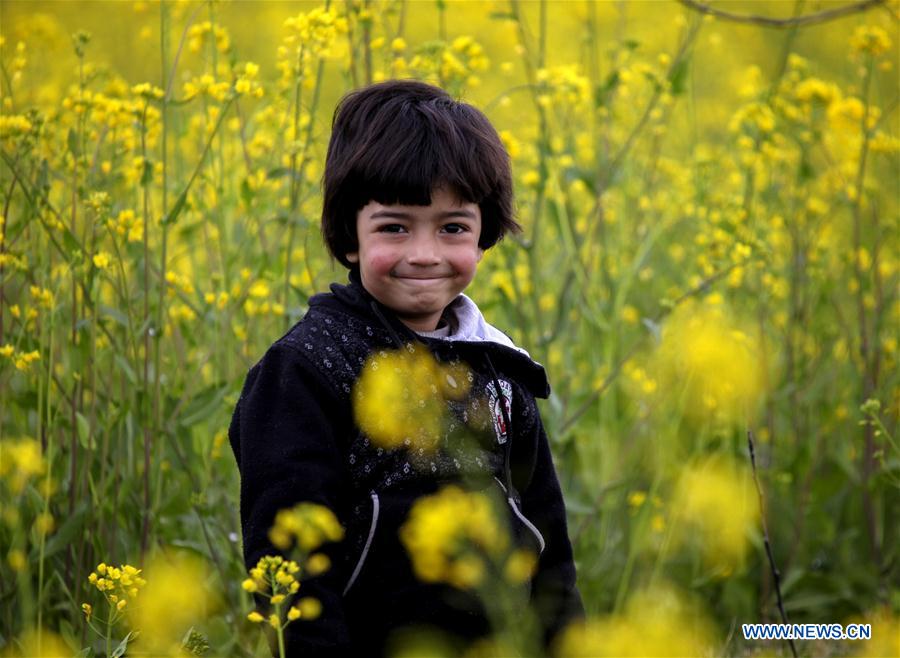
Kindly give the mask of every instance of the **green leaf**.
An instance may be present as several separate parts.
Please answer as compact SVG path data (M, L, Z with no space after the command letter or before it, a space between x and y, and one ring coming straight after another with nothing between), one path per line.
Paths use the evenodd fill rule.
M149 159L145 158L143 164L143 169L142 176L140 182L141 186L146 186L152 182L153 178L153 168L152 163Z
M271 180L279 178L297 178L297 173L292 168L286 167L277 167L268 171L266 175L267 179Z
M164 219L163 223L167 225L174 223L186 204L188 191L186 188L179 196L172 208Z
M137 385L138 379L136 374L131 366L125 358L120 354L114 354L114 360L126 377L131 385Z
M67 143L69 151L76 157L79 155L80 151L77 134L73 128L70 128L68 132L67 139Z
M669 74L669 80L671 87L671 93L676 96L681 94L685 91L690 62L689 58L685 57L678 62L672 69Z
M124 655L127 649L128 644L132 639L136 638L138 633L135 631L130 631L125 637L113 651L111 654L111 658L119 658Z
M69 546L82 530L88 510L88 503L84 500L76 506L71 515L69 515L59 528L57 532L51 536L46 543L44 549L44 560ZM36 545L32 551L33 559L37 559L37 554L38 548Z
M82 413L76 411L77 433L79 442L83 448L88 449L90 448L90 426L88 421Z
M221 408L221 404L229 387L221 385L214 385L206 389L194 397L191 402L184 411L178 423L185 427L190 427L212 416L215 412Z
M249 207L252 201L254 194L252 189L251 189L247 179L241 180L240 189L240 196L242 201L245 205Z
M595 106L598 107L604 106L607 95L618 85L620 79L619 72L616 69L609 74L603 82L596 85L594 91L594 98Z
M125 314L118 309L100 304L99 309L102 317L108 317L114 320L119 326L126 328L128 327L128 320Z

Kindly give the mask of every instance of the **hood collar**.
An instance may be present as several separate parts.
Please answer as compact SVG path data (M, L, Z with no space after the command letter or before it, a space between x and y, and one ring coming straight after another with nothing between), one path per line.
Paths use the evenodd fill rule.
M454 317L455 330L451 336L424 338L409 328L392 312L375 299L362 285L358 269L354 268L349 271L349 283L345 285L334 283L330 286L333 297L363 316L375 316L397 343L412 342L452 343L462 351L477 358L477 351L487 349L501 369L510 368L518 372L534 395L546 398L549 394L549 386L543 366L532 359L526 350L514 344L508 336L487 322L474 301L462 293L446 308ZM310 301L310 306L326 304L329 295L316 295Z

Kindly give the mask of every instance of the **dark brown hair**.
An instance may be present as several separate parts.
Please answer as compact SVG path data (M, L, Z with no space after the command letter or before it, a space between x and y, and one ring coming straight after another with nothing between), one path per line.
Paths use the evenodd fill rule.
M413 80L391 80L347 93L335 110L323 181L324 193L322 231L326 244L333 256L345 266L351 267L345 255L358 250L356 223L358 211L372 200L382 204L430 205L432 190L442 186L454 191L462 201L478 204L483 221L478 245L483 249L491 247L509 231L521 230L513 218L512 184L509 157L496 131L482 112L468 104L454 100L441 88Z

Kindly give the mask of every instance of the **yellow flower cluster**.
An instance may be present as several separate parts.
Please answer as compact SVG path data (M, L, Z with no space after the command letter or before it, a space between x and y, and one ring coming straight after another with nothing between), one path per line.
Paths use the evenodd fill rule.
M223 54L230 52L231 42L227 29L217 24L213 24L209 20L192 26L188 32L188 46L191 52L199 53L204 45L210 38L214 39L216 49Z
M776 128L775 115L766 103L754 102L742 106L732 117L729 123L729 130L734 133L744 133L753 137L762 136L772 132Z
M0 115L0 139L4 140L28 133L32 129L33 125L31 121L24 115L5 115Z
M384 350L374 353L368 358L354 387L352 396L355 419L358 425L377 446L393 449L406 445L431 450L435 449L441 436L445 419L446 399L462 399L469 391L469 374L464 366L440 365L423 345L410 345L399 350L391 351Z
M556 642L555 656L562 658L640 657L644 656L669 657L710 655L714 646L712 626L699 610L671 588L656 587L636 592L629 600L623 612L603 618L577 622L564 630Z
M445 87L458 90L465 85L476 86L481 83L476 73L487 70L490 62L485 55L483 47L470 36L459 36L450 43L439 41L427 42L416 48L411 58L407 61L401 57L394 60L392 67L394 75L411 75L417 78L441 84ZM395 44L393 50L398 53L398 46L403 44Z
M892 44L887 32L881 27L869 25L864 25L856 28L850 40L851 49L859 53L867 54L877 57L889 51Z
M50 290L33 284L29 289L30 295L32 299L38 306L42 306L48 309L52 309L54 305L54 295Z
M88 578L88 582L104 595L108 603L118 611L123 610L129 601L137 597L140 589L146 585L146 581L141 576L141 570L127 564L123 564L119 567L109 566L101 562ZM86 616L90 617L91 611L90 605L84 603L83 607Z
M147 104L147 99L156 98L162 91L146 82L129 89L135 98L128 98L129 88L122 81L114 81L106 93L74 87L62 101L62 107L78 115L85 115L89 118L87 137L92 140L99 140L108 133L111 140L123 146L127 152L140 148L141 130L139 121L144 123L146 144L154 145L161 129L161 115L159 109Z
M165 94L163 90L150 83L145 82L137 84L131 87L131 93L137 96L140 96L149 99L159 100L163 98Z
M8 358L12 361L16 369L23 372L28 370L32 363L40 359L40 354L39 350L34 350L27 352L16 351L12 345L6 344L0 347L0 356Z
M756 340L729 318L723 304L691 302L679 307L668 319L663 327L662 338L656 357L661 386L673 400L683 400L685 415L697 421L712 419L724 422L739 422L756 407L763 394L763 374L760 359L760 348Z
M0 482L4 483L8 491L14 495L20 494L31 479L40 477L45 474L47 466L38 441L30 438L23 438L12 440L4 440L0 446L3 456L0 460Z
M101 250L92 256L92 261L95 267L100 270L105 270L110 266L112 259L109 253Z
M483 493L465 491L451 484L432 495L420 498L412 507L408 519L400 529L400 537L410 556L416 576L426 582L444 582L461 589L477 587L485 578L487 567L485 557L496 563L508 557L505 568L506 575L513 581L521 582L529 578L535 564L533 555L518 551L506 555L509 544L509 534L494 510L491 499Z
M337 518L331 510L324 506L307 502L301 502L292 508L279 511L276 515L273 527L269 530L269 538L276 547L282 550L287 550L295 544L305 555L327 542L340 541L344 535L344 531Z
M214 76L208 73L205 73L198 77L195 77L183 84L183 92L187 100L199 96L207 96L220 103L226 101L232 85L226 81L217 81Z
M209 305L215 305L220 310L226 308L230 300L229 294L225 291L221 291L217 294L211 291L204 294L204 301Z
M236 80L234 86L235 92L240 95L248 95L256 98L260 98L264 95L264 91L258 80L259 66L252 62L246 62L243 66L243 70Z
M814 102L827 105L840 96L840 89L833 83L828 83L815 77L811 77L804 80L797 85L794 90L794 97L799 101L807 103Z
M263 316L271 314L278 316L283 316L286 311L282 303L265 301L261 303L257 303L252 299L246 299L243 305L243 309L247 315L251 317L256 316Z
M143 239L143 220L137 216L133 209L122 209L115 218L111 218L106 222L109 229L119 236L126 237L128 242L141 242Z
M258 561L257 566L251 569L249 573L250 577L242 582L242 587L246 592L266 594L271 590L271 596L288 593L295 593L299 588L299 582L296 577L300 570L299 566L295 561L287 560L280 556L264 556Z
M709 565L725 574L730 574L736 568L741 566L748 547L750 537L759 519L759 510L749 470L721 457L713 456L690 465L684 470L677 483L672 504L680 522L675 530L675 541L699 550Z
M165 278L168 285L168 292L170 297L176 295L178 290L187 295L192 295L194 292L194 286L189 276L169 269L166 273Z
M539 97L539 102L545 105L552 103L555 107L572 107L583 108L592 102L592 88L589 78L583 75L578 65L561 65L555 67L539 69L536 74L537 81L545 90Z
M321 602L311 597L300 598L288 610L286 614L287 622L281 619L281 607L287 597L297 593L300 587L298 576L301 567L294 561L286 560L280 556L264 556L250 572L250 578L243 581L242 587L245 591L266 596L276 610L267 618L257 611L253 611L246 616L250 622L257 623L267 621L274 628L279 631L295 620L301 618L312 620L320 616L322 608Z
M276 302L272 302L266 299L272 295L270 283L262 279L258 279L249 285L246 291L248 297L243 304L243 309L248 316L260 316L272 314L279 316L284 315L285 311L283 304ZM248 270L246 279L251 275ZM240 293L239 288L234 292ZM260 302L256 300L265 300Z
M288 18L283 24L287 33L278 49L277 67L281 74L280 84L284 89L289 87L297 80L307 79L312 71L312 66L317 60L336 56L335 47L341 36L346 34L348 29L347 19L339 15L336 10L317 7L308 12Z

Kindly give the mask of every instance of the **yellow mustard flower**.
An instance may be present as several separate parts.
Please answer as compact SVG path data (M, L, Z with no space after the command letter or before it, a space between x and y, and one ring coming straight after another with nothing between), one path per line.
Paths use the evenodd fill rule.
M399 350L375 352L366 362L353 390L353 409L356 422L376 445L390 449L400 448L404 445L432 450L436 448L443 431L446 411L445 399L461 399L468 391L468 378L464 376L464 370L440 365L423 345L411 345Z
M324 543L338 541L343 538L344 531L337 518L331 510L324 506L306 502L302 502L290 509L277 512L274 524L270 531L269 536L275 546L281 549L286 550L296 542L297 546L306 553L314 550Z
M759 510L749 470L723 457L713 456L688 465L679 477L673 498L672 506L677 516L676 542L699 550L710 566L735 568L741 565L749 545L750 537L759 519Z
M490 499L482 493L467 492L452 484L431 495L420 498L413 506L407 520L400 530L400 537L410 555L416 576L425 582L445 582L460 588L470 588L481 582L484 566L478 552L497 557L504 553L509 543L508 530L504 528L494 512Z
M554 655L560 658L585 658L659 656L691 656L706 655L714 651L714 638L711 624L702 612L674 589L663 587L655 587L634 593L622 612L605 617L576 622L565 629L556 640Z
M856 28L850 40L850 44L852 49L857 52L871 55L877 57L889 51L892 44L887 32L880 26L864 25Z
M763 375L760 359L760 348L752 333L733 321L723 305L694 302L679 307L667 320L662 330L662 340L655 356L657 369L663 390L672 392L673 399L684 405L683 412L696 421L715 420L726 422L736 422L741 420L757 406L763 394Z

